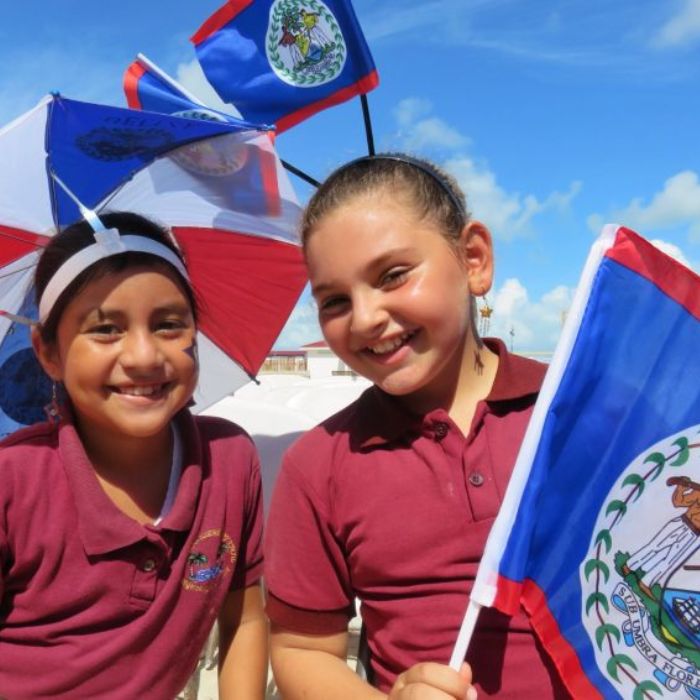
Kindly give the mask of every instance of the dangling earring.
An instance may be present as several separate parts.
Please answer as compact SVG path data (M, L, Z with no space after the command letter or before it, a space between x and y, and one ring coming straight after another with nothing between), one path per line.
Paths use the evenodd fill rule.
M52 390L51 401L44 406L44 411L49 422L53 423L60 417L60 408L58 396L57 382L53 381L52 384Z
M493 312L493 308L489 306L489 304L485 293L482 298L482 305L478 309L480 318L479 319L479 335L482 337L488 333L490 326L490 319Z

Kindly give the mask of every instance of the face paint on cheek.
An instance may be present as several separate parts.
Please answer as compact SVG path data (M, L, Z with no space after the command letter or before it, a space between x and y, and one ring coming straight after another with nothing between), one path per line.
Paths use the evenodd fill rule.
M198 348L196 339L194 339L191 345L185 348L184 347L184 352L191 358L195 365L198 370L199 368L199 363Z
M198 348L196 338L194 338L191 345L183 349L183 352L190 357L194 364L195 370L198 374L199 370L199 363ZM190 408L196 404L193 398L191 398L186 405L186 408Z

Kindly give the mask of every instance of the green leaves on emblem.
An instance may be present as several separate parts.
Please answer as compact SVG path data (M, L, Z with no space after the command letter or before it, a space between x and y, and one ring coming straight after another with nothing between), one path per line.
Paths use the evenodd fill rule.
M652 681L646 680L641 682L640 682L634 690L633 696L633 700L643 700L648 693L654 692L661 696L664 692Z
M600 559L591 559L585 563L584 574L588 582L590 576L593 571L600 571L604 578L605 582L607 582L610 576L610 571L608 565Z
M605 553L609 553L612 545L612 538L609 529L602 529L597 535L595 539L595 544L604 544L605 548Z
M614 624L605 623L598 627L595 632L596 642L600 651L602 651L602 645L604 640L610 635L614 636L617 642L620 643L620 631Z
M666 458L662 453L658 452L654 452L645 458L644 463L652 463L656 465L650 474L650 478L653 482L660 474L663 468Z
M642 494L644 490L645 484L645 480L640 475L636 474L629 474L624 480L622 484L624 486L633 486L636 490L636 492L634 500L637 501Z
M629 666L637 671L637 667L633 660L628 655L622 654L615 654L607 661L607 670L609 674L615 681L619 682L618 669L623 665Z
M604 607L606 613L609 613L609 603L607 597L603 594L599 592L594 592L589 595L586 602L586 615L590 614L591 609L597 602L603 609Z
M612 500L608 505L605 512L606 515L610 515L612 513L619 512L621 516L625 516L627 509L626 503L620 500Z
M684 465L688 461L690 454L689 443L687 437L682 437L673 442L673 445L679 446L679 451L678 455L674 461L669 463L671 466L675 467Z

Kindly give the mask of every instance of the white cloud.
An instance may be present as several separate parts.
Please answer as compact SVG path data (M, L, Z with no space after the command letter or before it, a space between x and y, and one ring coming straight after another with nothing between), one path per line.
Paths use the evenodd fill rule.
M508 278L495 293L491 323L488 334L502 337L508 346L513 345L515 352L530 351L552 352L558 340L565 317L571 304L574 289L561 285L554 288L535 301L531 300L527 290L518 278Z
M425 117L431 113L433 109L432 104L429 100L423 98L411 97L401 100L394 110L394 115L398 123L400 128L408 128L418 119Z
M432 149L456 149L467 145L469 140L455 129L439 118L431 116L432 104L427 100L416 98L407 98L398 103L394 113L399 129L394 139L400 144L401 150L412 152L419 152Z
M605 220L626 225L645 235L657 230L666 230L676 228L687 228L691 240L700 242L700 181L695 171L687 170L676 174L666 180L661 190L653 195L647 204L640 198L635 198L624 208L610 212L606 217L598 213L588 216L588 225L597 234Z
M240 117L240 113L233 105L223 102L206 78L198 61L195 59L189 62L179 64L177 68L175 77L178 82L207 106L225 113Z
M531 194L523 195L517 192L508 192L500 186L494 173L484 164L477 163L473 158L465 155L454 155L444 163L445 168L455 177L466 194L469 208L476 218L483 220L497 237L508 239L530 233L533 218L547 211L565 211L582 187L579 181L572 182L566 192L552 192L542 200ZM400 101L393 112L399 128L391 142L398 150L418 153L445 152L462 153L471 142L467 137L433 114L433 104L428 100L412 97Z
M573 181L566 192L553 192L541 200L531 194L523 195L517 192L508 192L499 185L495 174L485 166L479 164L469 157L455 157L445 164L446 169L454 175L467 195L468 205L474 216L487 224L494 234L503 239L509 239L531 232L533 218L547 211L565 211L581 188L581 182Z
M306 290L293 310L286 324L275 343L275 347L281 349L296 349L308 343L321 340L323 336L317 318L317 311L315 303Z
M682 264L692 269L693 266L686 257L682 250L675 244L659 239L653 239L649 241L667 255L673 258Z
M685 0L681 5L678 12L671 17L657 32L652 39L652 46L659 48L673 48L687 45L700 39L700 0Z

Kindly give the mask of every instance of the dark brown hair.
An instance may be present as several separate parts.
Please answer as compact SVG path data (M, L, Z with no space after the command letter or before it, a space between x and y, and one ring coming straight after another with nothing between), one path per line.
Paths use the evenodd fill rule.
M320 219L355 197L389 189L398 196L403 196L421 218L428 218L435 223L449 241L456 241L470 217L467 208L464 194L453 177L429 161L400 153L385 153L358 159L340 167L329 176L312 196L306 208L301 222L300 235L304 246Z
M314 229L323 218L339 207L357 197L385 190L405 199L421 219L427 219L435 224L447 241L455 246L471 216L467 208L466 197L453 176L429 161L402 153L386 153L357 159L338 168L324 181L311 198L305 209L300 226L300 237L304 249ZM477 310L476 299L471 297L471 329L478 346L482 346L476 323Z
M45 321L39 327L42 340L48 344L55 342L59 320L69 301L90 282L138 265L166 268L173 271L190 303L196 321L198 303L190 283L167 261L153 254L129 251L99 260L77 276L59 296ZM40 256L34 275L36 300L37 306L52 276L73 255L95 242L93 228L85 221L81 221L68 227L52 237ZM137 235L157 241L170 249L185 263L183 256L168 230L148 218L129 212L115 212L99 216L105 227L117 229L121 235Z

